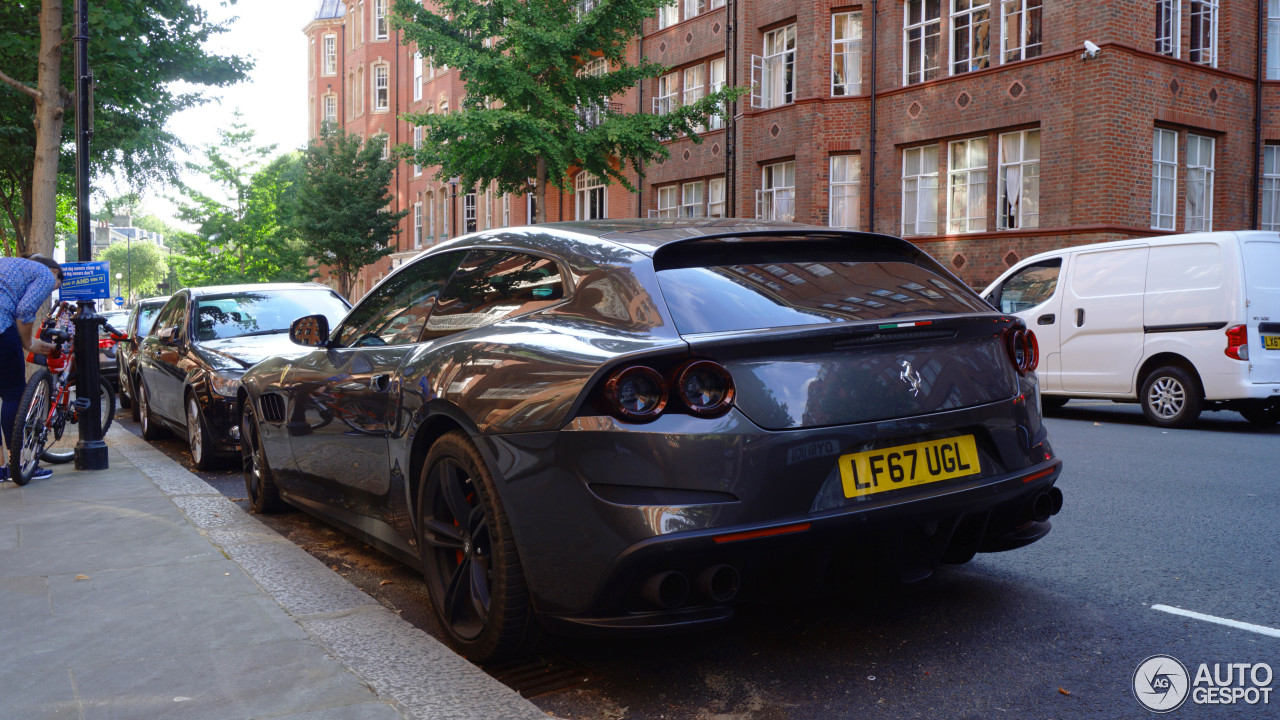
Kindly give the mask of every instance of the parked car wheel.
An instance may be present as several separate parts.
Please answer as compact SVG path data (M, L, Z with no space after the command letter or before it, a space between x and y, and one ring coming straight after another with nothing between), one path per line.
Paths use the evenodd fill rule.
M1064 396L1042 395L1041 398L1042 409L1046 412L1053 411L1060 409L1068 403L1069 398Z
M216 456L212 440L195 396L189 393L187 397L186 410L186 416L187 436L194 466L197 470L206 471L214 469L216 465Z
M1260 405L1244 408L1239 411L1242 416L1248 421L1253 424L1260 425L1269 425L1280 422L1280 402L1274 402L1268 405Z
M140 382L138 383L139 411L140 417L139 419L141 434L144 440L150 441L159 439L162 435L162 429L152 420L149 398L149 393L145 385Z
M266 455L262 448L258 422L252 406L246 401L242 412L240 425L242 434L240 444L246 488L251 510L258 514L270 514L282 511L285 505L279 496L279 491L267 462Z
M1178 366L1163 366L1152 372L1142 384L1141 403L1144 414L1149 422L1160 427L1187 427L1197 419L1203 409L1203 399L1198 383L1186 369Z
M474 662L491 662L530 652L540 635L506 515L482 456L461 432L450 432L434 443L423 465L418 505L424 572L435 614L454 645Z

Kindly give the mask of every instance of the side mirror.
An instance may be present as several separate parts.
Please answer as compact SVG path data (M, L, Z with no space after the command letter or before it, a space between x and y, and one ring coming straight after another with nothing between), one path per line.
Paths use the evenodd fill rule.
M325 347L328 343L330 330L327 316L320 314L301 317L291 323L289 331L289 339L296 344L308 347Z
M176 343L178 338L178 327L174 326L174 327L163 328L157 332L157 336L163 343L172 345Z

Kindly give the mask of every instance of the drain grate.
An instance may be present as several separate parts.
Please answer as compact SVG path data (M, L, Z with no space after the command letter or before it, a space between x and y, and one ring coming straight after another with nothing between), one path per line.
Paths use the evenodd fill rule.
M596 679L597 675L562 658L552 656L540 657L520 662L486 667L486 672L527 699L576 687Z

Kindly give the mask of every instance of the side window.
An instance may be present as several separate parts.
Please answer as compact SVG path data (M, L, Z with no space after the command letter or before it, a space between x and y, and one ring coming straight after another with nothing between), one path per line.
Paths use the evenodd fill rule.
M156 330L174 327L180 327L180 336L185 334L184 321L187 302L185 296L178 296L171 299L160 313L154 326Z
M1007 279L1000 290L999 297L999 306L1002 312L1013 313L1024 311L1043 303L1054 295L1061 267L1061 259L1055 259L1026 267Z
M445 285L466 253L452 252L428 257L418 261L399 272L368 295L344 320L333 335L338 345L350 347L397 345L418 342L427 318Z
M538 310L558 302L564 298L564 285L558 265L553 260L520 253L497 250L472 250L461 264L427 322L427 336L439 337L453 332L480 327L514 316Z

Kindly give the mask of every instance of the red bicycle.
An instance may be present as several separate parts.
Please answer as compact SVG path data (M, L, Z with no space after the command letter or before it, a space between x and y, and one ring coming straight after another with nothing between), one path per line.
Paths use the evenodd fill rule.
M12 434L13 443L9 450L10 477L18 485L26 485L32 478L39 460L51 463L65 463L74 458L74 449L54 450L47 447L62 438L68 423L77 423L81 413L88 410L90 400L77 394L74 354L69 348L74 335L72 319L76 307L64 301L43 324L40 333L41 339L54 344L54 350L46 357L28 354L28 362L46 365L35 372L29 379L19 404L18 414ZM101 377L99 385L102 433L106 432L114 416L115 394L107 380ZM101 320L113 341L128 340L127 336Z

